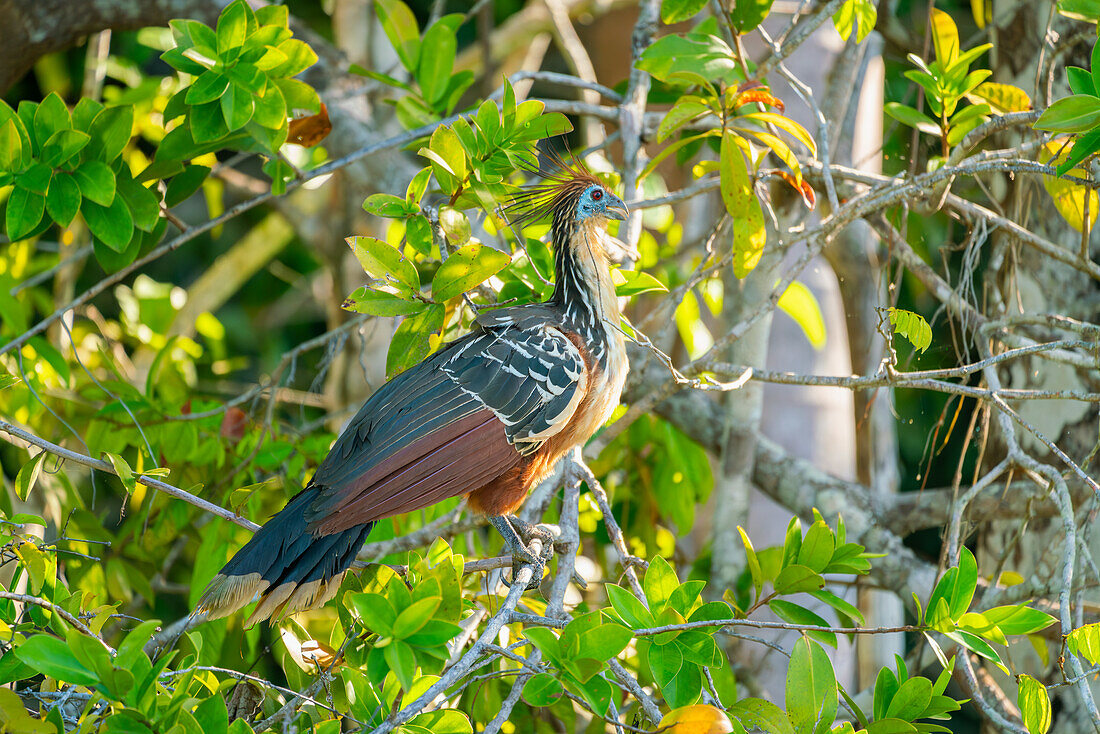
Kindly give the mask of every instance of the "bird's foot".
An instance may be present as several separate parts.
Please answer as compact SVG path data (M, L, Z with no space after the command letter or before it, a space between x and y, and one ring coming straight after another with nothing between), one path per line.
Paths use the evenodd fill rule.
M552 526L536 526L512 516L493 516L488 519L500 533L513 557L513 568L512 581L502 579L506 586L510 587L524 566L530 566L532 570L531 577L525 590L533 590L539 588L547 562L553 555L553 541L560 534L560 530ZM526 538L526 544L520 534Z

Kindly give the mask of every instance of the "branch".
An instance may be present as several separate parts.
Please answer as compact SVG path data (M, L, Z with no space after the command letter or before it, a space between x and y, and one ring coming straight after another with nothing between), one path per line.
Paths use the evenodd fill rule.
M41 448L53 454L85 466L118 476L112 464L62 447L52 443L5 421L0 420L0 433L7 433L6 441L18 446L12 437ZM208 512L254 532L258 530L260 526L230 511L178 488L156 479L139 474L135 478L138 483L184 501Z

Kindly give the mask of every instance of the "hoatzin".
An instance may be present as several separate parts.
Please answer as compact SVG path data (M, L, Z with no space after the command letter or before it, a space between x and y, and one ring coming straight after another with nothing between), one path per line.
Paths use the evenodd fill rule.
M467 495L469 508L485 514L502 535L514 558L513 575L523 562L536 565L531 588L537 586L553 549L545 530L528 525L511 514L568 450L585 442L607 420L618 403L628 367L617 301L609 267L609 254L620 245L606 233L607 221L625 219L627 206L582 166L559 163L558 170L516 196L507 211L512 224L527 224L551 215L556 279L553 294L547 302L499 308L477 314L474 330L386 383L370 396L337 440L309 483L221 569L202 596L195 613L212 619L232 613L258 597L260 602L246 624L319 606L334 596L347 570L377 520L419 509L454 496ZM543 537L545 553L536 558L519 534Z

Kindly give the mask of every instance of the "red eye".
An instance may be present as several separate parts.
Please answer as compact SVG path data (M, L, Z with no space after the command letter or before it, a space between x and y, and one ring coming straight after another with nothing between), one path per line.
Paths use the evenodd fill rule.
M601 199L603 194L602 190L597 189L592 192L591 197L592 199L597 201Z

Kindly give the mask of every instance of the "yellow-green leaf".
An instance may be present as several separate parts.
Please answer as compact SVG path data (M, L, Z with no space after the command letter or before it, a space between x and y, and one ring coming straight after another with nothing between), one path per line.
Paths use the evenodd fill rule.
M816 156L816 144L809 132L801 125L788 117L778 113L765 111L758 111L741 116L745 119L750 119L765 124L771 124L790 135L806 146L812 155Z
M1088 227L1090 232L1095 225L1100 207L1100 196L1095 190L1062 178L1043 175L1043 184L1059 213L1074 230L1082 232L1085 222L1086 207L1088 212ZM1058 138L1047 142L1040 152L1040 162L1055 165L1065 159L1067 153L1066 138ZM1070 175L1083 178L1088 175L1084 169L1076 168L1066 172Z
M436 273L432 282L433 298L440 303L470 290L509 265L511 259L509 255L491 247L471 243L464 246L449 256L447 260Z
M1031 100L1025 91L1013 85L990 82L984 82L966 95L973 101L980 100L988 103L994 112L1001 115L1012 112L1019 112L1031 110Z
M815 350L821 350L826 344L826 328L820 307L814 294L808 287L797 281L793 281L781 296L777 305L795 321L802 330L807 339Z
M48 452L42 451L27 462L19 471L16 478L16 493L20 500L26 501L40 474L42 463Z
M740 153L737 136L732 132L727 130L723 135L720 148L720 189L722 198L728 213L737 221L748 216L751 202L755 200L753 193L751 179L744 156Z
M949 14L933 7L931 14L932 35L937 58L945 67L957 58L959 51L959 39L956 25Z
M759 201L753 196L746 214L743 218L735 218L733 222L733 241L734 259L733 266L736 277L743 278L757 266L762 255L766 242L766 233L763 214Z
M1030 734L1046 734L1051 725L1052 714L1050 700L1045 687L1036 679L1026 674L1021 674L1018 679L1018 704L1024 724Z
M133 492L136 488L136 480L131 468L124 458L117 454L105 452L106 457L113 467L116 474L119 478L128 492Z
M894 328L894 332L904 337L919 351L924 352L930 344L932 339L931 328L925 319L920 315L911 311L891 307L888 309L890 322Z

